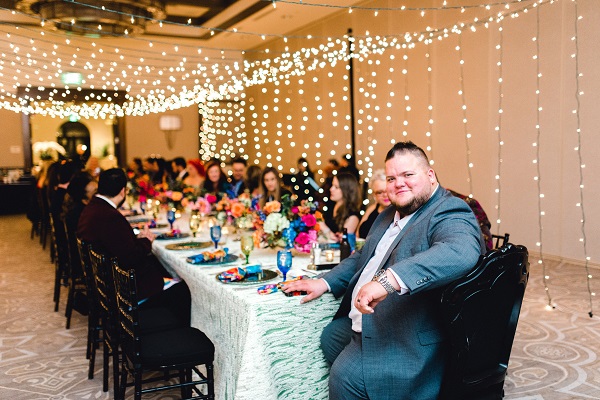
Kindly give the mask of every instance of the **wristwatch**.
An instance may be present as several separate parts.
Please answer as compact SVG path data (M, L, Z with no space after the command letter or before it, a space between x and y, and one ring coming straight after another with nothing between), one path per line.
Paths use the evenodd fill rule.
M380 269L374 276L372 280L377 282L381 284L386 291L390 294L398 292L396 290L389 281L386 274L386 270L384 269Z

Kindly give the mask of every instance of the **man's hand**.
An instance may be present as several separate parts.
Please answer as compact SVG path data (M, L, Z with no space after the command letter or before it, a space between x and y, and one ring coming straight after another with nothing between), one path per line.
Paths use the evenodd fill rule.
M354 304L358 311L364 314L369 314L374 313L374 309L377 304L387 297L388 293L379 282L371 281L362 287L357 294Z
M137 236L139 238L146 238L151 242L153 242L156 236L150 230L147 224L144 228Z
M328 291L328 287L323 279L301 279L303 280L292 281L288 283L284 283L284 287L283 291L287 293L295 291L304 291L309 293L301 299L299 303L305 303L319 297L324 293Z

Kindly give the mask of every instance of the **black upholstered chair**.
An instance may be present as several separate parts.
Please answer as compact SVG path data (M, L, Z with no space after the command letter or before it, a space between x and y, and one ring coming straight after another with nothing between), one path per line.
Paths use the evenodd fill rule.
M89 251L95 284L96 294L99 307L99 313L102 324L103 340L103 391L108 391L109 381L109 362L112 357L113 371L114 393L114 398L117 399L117 393L120 361L119 356L119 338L117 322L117 311L116 298L110 262L105 255L96 251L93 248Z
M449 334L449 358L440 399L480 400L489 399L501 399L504 393L503 387L522 302L529 275L528 251L525 247L506 243L502 248L493 250L481 257L476 267L466 276L452 283L444 290L441 300L442 313Z
M100 312L94 275L90 257L91 245L76 237L76 243L82 267L87 296L88 310L88 331L86 353L86 357L89 361L88 374L88 379L93 379L95 367L95 355L100 343L103 343L102 335L103 329L100 317Z
M509 233L505 233L504 235L500 235L492 234L493 248L497 249L509 243Z
M184 327L152 332L144 332L138 305L135 270L126 271L120 268L117 261L113 259L113 271L118 303L121 338L121 345L123 352L120 382L119 398L123 398L127 386L134 385L134 400L140 400L143 393L148 393L163 390L180 388L182 398L190 398L194 391L197 399L214 399L214 382L213 373L214 345L200 330L190 327ZM164 386L154 386L142 389L144 384L179 378L178 383L166 382ZM161 371L161 375L143 378L144 371ZM207 385L207 394L203 394L196 385ZM196 367L200 365L206 365L206 375L202 374ZM127 384L128 374L134 378L132 384ZM196 373L200 379L192 380L192 372Z
M80 301L85 298L87 304L78 304L78 310L85 315L86 307L89 313L88 285L85 279L85 272L83 268L83 262L78 248L76 232L73 227L68 226L68 224L63 223L65 234L66 232L66 250L68 253L68 262L65 274L68 280L67 304L65 309L66 325L66 329L70 329L71 320L72 314L76 301ZM89 253L87 256L89 266Z
M50 253L54 255L51 258L55 266L54 294L53 299L55 304L54 311L58 311L60 299L60 294L61 286L68 286L68 277L70 266L70 258L66 244L67 240L62 221L55 221L52 214L48 213L48 218L51 231Z

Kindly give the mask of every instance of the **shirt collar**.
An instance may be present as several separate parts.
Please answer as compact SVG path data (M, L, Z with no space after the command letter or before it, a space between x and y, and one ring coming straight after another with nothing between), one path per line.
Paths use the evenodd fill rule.
M114 208L117 209L117 207L115 203L107 197L102 195L96 194L95 197L97 197L105 201Z

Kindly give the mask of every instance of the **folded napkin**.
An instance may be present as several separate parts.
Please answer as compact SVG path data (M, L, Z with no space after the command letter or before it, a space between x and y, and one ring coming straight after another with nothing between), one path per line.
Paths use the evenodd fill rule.
M210 262L216 262L226 257L228 253L228 247L223 249L219 249L214 251L205 251L199 254L191 256L186 259L188 263L195 264L200 264Z
M262 273L262 269L260 264L256 264L254 265L250 265L245 268L239 267L234 267L221 273L216 277L222 282L234 282L241 281L245 279L253 276Z

